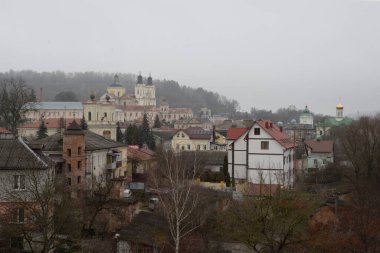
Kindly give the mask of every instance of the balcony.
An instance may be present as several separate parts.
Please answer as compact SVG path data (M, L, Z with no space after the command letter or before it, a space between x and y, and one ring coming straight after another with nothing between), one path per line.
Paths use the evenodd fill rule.
M106 164L106 169L111 170L113 170L117 168L117 162L112 162L114 163Z

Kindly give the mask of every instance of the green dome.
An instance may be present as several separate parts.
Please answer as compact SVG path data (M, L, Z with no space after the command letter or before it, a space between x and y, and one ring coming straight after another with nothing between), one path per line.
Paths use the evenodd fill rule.
M303 110L303 114L310 114L310 112L307 105L306 107L305 105L305 109Z

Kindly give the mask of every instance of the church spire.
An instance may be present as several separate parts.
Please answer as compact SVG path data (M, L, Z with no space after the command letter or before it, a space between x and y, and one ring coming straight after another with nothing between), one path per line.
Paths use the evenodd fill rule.
M153 85L151 74L149 74L149 77L147 79L147 84L149 85Z
M137 78L137 84L143 84L143 79L141 75L141 72L139 72L139 74Z

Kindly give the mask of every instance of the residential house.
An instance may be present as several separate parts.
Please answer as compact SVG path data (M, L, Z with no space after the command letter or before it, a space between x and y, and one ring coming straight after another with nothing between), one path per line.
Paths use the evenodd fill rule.
M323 168L329 164L334 162L334 145L333 141L324 140L326 141L318 140L308 140L306 141L305 142L305 150L307 157L307 169L319 169Z
M146 147L139 148L138 145L128 145L128 171L132 171L132 182L129 183L129 188L135 190L141 190L145 189L145 183L147 178L147 174L156 164L156 153L148 148Z
M227 134L228 149L229 172L236 184L245 184L243 190L250 194L271 194L279 187L292 187L294 183L294 152L295 144L282 130L282 129L269 120L256 120L250 128L230 128Z
M206 130L201 129L203 128L189 128L185 129L180 129L176 132L174 134L172 138L171 145L173 150L177 151L204 150L210 150L210 144L212 140L212 131Z
M35 151L20 137L16 138L12 133L4 133L0 135L0 180L1 184L0 193L0 220L4 222L0 228L0 252L19 252L14 250L28 250L28 246L24 239L23 234L9 234L3 230L12 229L12 225L19 230L28 231L26 228L39 227L33 224L37 210L40 203L34 196L38 192L42 192L45 185L54 178L55 172L54 163L44 155ZM35 231L32 235L39 237L39 231ZM36 241L36 246L38 249L38 241Z
M203 118L199 119L195 118L182 118L176 121L175 120L174 127L176 129L184 129L192 127L193 128L197 127L206 130L211 130L213 126L210 120Z
M64 176L67 183L68 188L74 192L79 193L84 190L90 190L96 181L103 180L104 176L108 180L114 180L116 184L120 184L120 197L131 175L127 172L127 148L121 143L116 142L88 130L82 130L74 120L62 134L58 133L42 139L33 141L32 144L36 146L41 144L41 151L59 164L62 169L61 172Z

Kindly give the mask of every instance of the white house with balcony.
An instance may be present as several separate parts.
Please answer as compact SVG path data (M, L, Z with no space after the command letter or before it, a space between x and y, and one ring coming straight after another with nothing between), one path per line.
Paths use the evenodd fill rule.
M279 127L269 120L256 120L251 128L230 128L227 133L228 147L228 153L229 173L235 182L238 189L238 185L246 185L245 189L248 193L255 194L272 194L279 187L284 187L288 188L293 186L294 182L294 151L295 145L291 139L283 132L281 127Z

